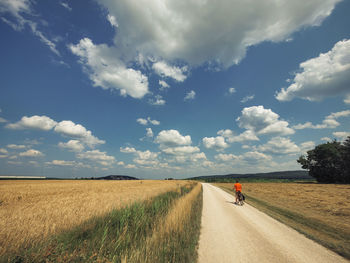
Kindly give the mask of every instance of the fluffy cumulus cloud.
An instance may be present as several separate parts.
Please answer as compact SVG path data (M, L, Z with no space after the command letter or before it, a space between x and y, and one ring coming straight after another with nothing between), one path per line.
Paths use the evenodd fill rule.
M13 129L34 129L46 131L50 130L54 127L56 126L57 122L46 116L39 116L35 115L30 117L25 116L21 118L21 120L15 123L10 123L6 125L6 128Z
M194 146L180 146L176 147L173 147L162 149L163 152L167 154L174 155L187 155L195 153L200 152L200 149L198 147Z
M121 146L120 151L124 153L130 153L134 154L135 158L134 157L133 162L139 166L156 168L161 166L160 161L159 163L158 157L159 153L152 152L148 150L144 151L139 151L132 147L122 147ZM136 165L133 165L133 167L128 167L131 168L136 168Z
M78 153L77 156L77 158L82 159L93 161L94 161L104 166L108 166L114 163L115 162L115 158L112 156L107 155L106 152L102 152L98 150L90 150L92 151L87 151L82 153Z
M166 104L166 102L161 95L155 95L155 97L149 100L149 104L156 106L162 106Z
M75 124L74 122L70 121L61 121L55 126L54 131L62 135L78 139L90 147L93 147L99 144L103 144L106 142L102 140L101 140L96 137L92 135L92 132L88 130L83 126L79 124Z
M223 154L221 153L214 156L214 157L217 161L221 162L225 162L237 160L239 158L236 155L232 154Z
M333 132L333 136L334 136L341 141L345 141L346 140L349 135L350 137L350 132L338 131L340 132Z
M226 67L239 62L245 55L247 47L266 41L282 41L288 39L292 33L304 27L319 25L326 17L330 15L335 5L339 0L281 1L255 1L253 9L251 2L235 0L214 2L210 1L156 1L122 0L118 1L108 0L98 0L102 5L107 8L110 14L116 17L119 27L114 42L129 52L133 52L135 57L139 53L155 58L161 58L168 61L179 60L184 61L192 65L199 65L206 62L213 63Z
M172 130L174 129L170 130L164 130L159 133L155 140L155 143L157 143L161 145L162 146L170 146L168 147L179 146L188 145L192 144L191 137L188 135L184 136L180 134L177 130Z
M6 147L10 149L14 149L15 150L20 149L24 149L28 146L24 145L10 144L9 143Z
M346 117L350 116L350 110L347 110L339 112L333 113L332 113L325 118L322 123L323 124L319 124L315 125L310 122L307 122L303 124L299 124L294 126L293 128L296 129L304 129L308 128L313 129L324 129L328 128L330 129L338 127L340 124L336 119L340 118L341 117Z
M153 70L159 75L163 77L169 77L179 82L183 82L187 77L185 74L187 70L188 70L186 66L179 68L181 67L172 66L168 65L165 61L161 61L154 63L152 66Z
M66 120L65 121L57 122L46 116L39 116L35 115L30 117L25 116L21 118L21 120L15 123L8 123L5 127L9 129L19 130L24 129L32 129L46 131L53 130L58 133L66 137L70 137L74 139L66 143L61 143L58 145L62 148L65 148L78 151L78 149L82 150L84 146L81 144L84 144L90 147L94 147L97 145L106 143L104 141L99 139L83 126L79 124L75 124L74 122ZM12 144L11 148L16 148L16 146Z
M84 146L79 140L69 140L69 141L65 143L61 142L57 145L61 148L71 150L69 151L79 152L83 151L85 147Z
M262 106L254 106L250 107L242 109L242 115L236 119L239 125L239 127L244 128L253 132L257 134L275 134L286 135L293 134L294 130L288 127L288 122L279 119L279 115L275 113L270 109L266 109Z
M298 153L300 152L300 148L293 142L288 138L280 137L274 137L265 144L258 147L258 151L265 152L275 154L293 154Z
M276 98L281 101L289 101L297 97L311 101L316 101L321 100L327 97L346 94L344 102L347 103L350 96L350 40L345 39L336 43L332 49L329 52L320 54L318 57L310 59L300 64L301 72L296 74L292 83L288 88L284 88L276 94Z
M159 80L160 90L165 90L171 87L170 86L167 82L166 82L163 80Z
M227 130L220 130L216 133L219 135L223 137L230 143L238 142L255 141L259 141L259 139L252 130L248 130L238 135L235 135L233 131L229 129L225 129Z
M152 138L154 135L154 134L151 128L146 128L146 137Z
M196 95L195 91L191 90L192 91L188 92L184 98L185 101L190 100L191 100L195 99L195 95Z
M138 118L137 121L139 124L144 125L151 125L149 124L156 125L160 125L160 122L156 120L152 120L149 116L147 119L142 118Z
M126 67L125 63L119 59L120 51L116 48L110 47L104 44L95 45L89 38L83 38L78 44L69 46L71 51L80 58L80 62L92 81L94 86L98 86L104 89L119 90L121 95L125 96L128 95L134 98L143 98L148 92L148 80L147 76L143 75L141 71Z
M223 150L228 147L230 146L225 142L225 138L221 136L216 136L218 137L207 137L203 138L203 144L205 148L218 150L219 151Z
M241 103L245 103L249 101L254 99L255 97L255 95L249 95L251 96L247 96L243 98L242 97Z
M24 152L19 153L19 156L24 157L40 157L44 156L44 154L38 150L32 149L30 149Z

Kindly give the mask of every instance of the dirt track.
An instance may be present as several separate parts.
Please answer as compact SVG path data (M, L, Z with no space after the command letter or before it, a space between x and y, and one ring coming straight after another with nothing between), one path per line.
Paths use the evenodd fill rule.
M244 262L250 263L259 262L292 262L319 263L350 262L316 243L254 208L246 204L243 207L234 205L234 197L220 189L209 184L203 184L203 202L202 225L199 247L199 263L205 263Z

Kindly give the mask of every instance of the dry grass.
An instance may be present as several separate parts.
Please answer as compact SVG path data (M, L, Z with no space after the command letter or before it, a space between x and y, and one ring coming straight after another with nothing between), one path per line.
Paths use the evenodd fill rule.
M202 204L202 188L201 184L197 183L190 193L180 198L175 204L166 217L162 219L153 233L144 243L142 247L136 251L129 251L129 256L125 256L124 262L180 262L194 262L196 259L196 247L198 243L198 239L199 235Z
M350 185L321 184L313 183L243 183L243 193L248 196L247 201L258 208L301 232L342 255L350 259ZM232 189L234 184L215 184L226 189Z
M31 247L37 244L44 238L48 236L71 228L94 216L100 216L110 211L115 208L120 208L135 201L144 200L169 191L180 188L180 187L189 183L185 181L60 181L26 181L0 181L0 255L10 252L14 252L22 247Z

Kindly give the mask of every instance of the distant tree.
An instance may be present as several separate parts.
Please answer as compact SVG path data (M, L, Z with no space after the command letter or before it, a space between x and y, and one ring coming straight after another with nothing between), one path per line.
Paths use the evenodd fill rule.
M307 152L307 156L303 155L296 161L301 164L303 169L307 169L309 171L309 175L315 178L318 182L327 183L350 183L350 136L343 144L337 141L329 142L316 146L315 149L311 150Z
M343 159L342 157L344 164L344 169L345 181L347 177L347 181L349 184L350 178L350 136L348 136L348 137L343 144L343 154L342 152Z

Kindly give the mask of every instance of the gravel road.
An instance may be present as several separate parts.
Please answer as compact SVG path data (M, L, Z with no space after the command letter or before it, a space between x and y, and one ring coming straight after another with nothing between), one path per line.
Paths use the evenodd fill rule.
M284 262L327 263L333 263L350 262L300 234L296 231L277 221L247 204L243 206L238 206L234 204L234 197L222 190L209 184L203 184L203 203L202 226L199 244L199 263L205 263L244 262L250 263L259 262L276 262L280 263Z

